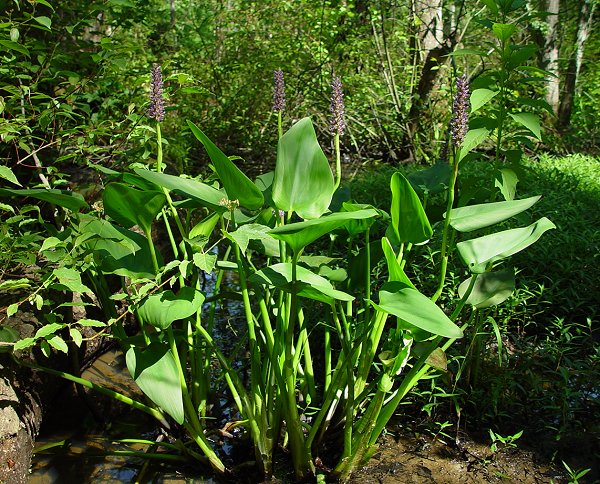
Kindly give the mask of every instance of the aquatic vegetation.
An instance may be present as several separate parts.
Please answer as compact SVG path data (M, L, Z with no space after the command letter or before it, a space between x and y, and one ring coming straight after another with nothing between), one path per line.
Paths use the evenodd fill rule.
M102 207L89 207L77 193L53 190L28 194L65 208L69 223L62 232L50 232L41 253L57 266L44 283L46 288L95 296L104 317L67 322L55 311L50 311L47 325L39 329L34 337L15 342L15 352L39 343L48 354L51 346L66 352L65 329L75 344L82 344L81 327L94 326L118 339L132 377L149 401L144 403L61 371L44 370L98 390L153 416L165 429L184 428L187 436L178 448L187 457L208 463L218 474L229 472L208 432L213 424L214 394L226 391L240 418L234 425L243 427L253 442L257 465L264 476L272 475L274 454L281 445L288 448L298 480L326 472L344 481L376 451L378 438L406 395L423 378L445 367L445 351L472 321L461 317L464 307L482 308L502 303L514 290L514 278L497 269L507 258L532 244L554 225L545 217L526 227L490 233L488 228L529 209L539 197L456 207L454 195L459 166L485 137L479 130L469 130L452 144L446 181L447 205L444 223L431 226L419 196L408 179L398 172L390 177L391 205L382 209L349 199L332 204L341 173L335 180L310 118L303 118L279 137L276 168L253 181L190 120L186 124L210 156L215 172L208 180L162 173L161 152L154 169L140 168L122 172L103 170L109 180L102 194ZM413 246L427 243L436 228L443 232L443 248L436 266L437 290L431 298L421 292L405 273ZM246 333L230 354L217 344L215 333L224 334L214 310L228 300L241 301ZM457 252L470 275L460 286L451 308L442 309L434 302L447 289L446 268L449 255ZM456 103L459 107L453 131L466 131L466 78L461 78ZM340 79L333 79L335 138L343 134ZM129 337L122 324L128 314L136 319L140 334ZM420 188L439 183L438 174L428 171L421 173ZM282 73L275 76L278 114L283 110ZM238 365L240 347L248 349L249 371ZM225 274L233 274L238 288L223 288ZM209 292L203 282L209 275L216 281ZM154 108L160 147L159 107ZM468 238L469 233L485 228L485 235ZM168 238L167 254L157 232ZM162 97L153 87L153 102ZM26 194L12 189L11 195Z

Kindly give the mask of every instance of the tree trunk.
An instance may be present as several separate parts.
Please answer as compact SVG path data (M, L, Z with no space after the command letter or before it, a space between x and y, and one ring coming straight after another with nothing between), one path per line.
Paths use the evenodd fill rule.
M429 52L441 46L444 42L444 38L442 12L442 0L415 0L413 6L413 16L417 25L416 34L418 42L418 46L422 62L425 62Z
M68 383L44 373L19 365L6 354L0 354L0 483L23 484L28 483L30 462L35 441L39 431L46 406ZM68 356L58 352L54 353L50 358L40 358L40 364L52 368L74 373L73 365L77 360L81 362L81 368L88 366L99 356L108 349L113 342L106 338L96 338L84 343L79 351L74 346ZM19 333L20 338L32 337L40 323L32 313L20 310L13 316L5 321L4 325L12 328ZM31 356L20 356L23 360L36 361L34 350ZM84 337L89 338L95 334L92 328L85 328L89 331L84 333ZM0 297L8 298L5 293L0 293Z
M413 94L413 100L409 114L408 133L412 144L412 140L419 127L421 113L426 106L431 94L434 90L439 78L445 71L439 68L449 61L448 55L453 52L457 44L461 42L466 29L459 31L459 24L464 12L464 2L457 3L449 12L449 16L444 24L442 9L443 0L415 0L412 5L414 18L418 26L415 35L416 39L415 46L421 51L422 67L417 87Z
M175 0L170 0L169 4L170 8L170 23L172 29L176 24L176 11Z
M547 0L546 5L546 10L549 14L547 20L547 33L545 39L542 57L542 68L546 70L551 74L546 78L545 85L545 99L552 108L555 114L558 114L559 106L559 94L560 94L558 61L559 56L558 27L560 0Z
M561 130L567 128L570 124L571 115L575 96L575 92L583 58L585 42L589 36L593 19L595 4L594 0L583 0L578 21L575 49L569 62L568 70L566 74L564 87L558 113L558 126Z

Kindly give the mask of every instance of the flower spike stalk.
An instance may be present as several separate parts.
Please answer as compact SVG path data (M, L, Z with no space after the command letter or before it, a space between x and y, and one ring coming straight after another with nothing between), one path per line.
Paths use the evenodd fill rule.
M460 150L468 130L468 124L470 105L469 97L470 95L468 78L466 74L456 79L456 86L457 90L454 98L452 119L450 123L452 160L453 166L447 194L447 205L446 214L442 236L441 260L438 287L431 299L435 302L440 296L444 287L445 280L448 261L449 241L449 234L451 213L454 203L454 198L455 186L458 174L459 156Z
M332 82L332 92L330 108L331 117L330 120L330 131L334 136L336 163L336 180L334 190L338 190L341 180L341 162L339 140L344 133L346 127L345 118L345 111L341 78L334 76Z

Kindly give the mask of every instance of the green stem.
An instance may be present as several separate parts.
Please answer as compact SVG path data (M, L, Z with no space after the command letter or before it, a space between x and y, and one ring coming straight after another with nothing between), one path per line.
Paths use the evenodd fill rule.
M356 394L360 394L363 390L366 384L367 378L383 332L387 318L387 313L381 311L377 311L374 316L374 320L372 324L372 328L368 333L368 338L364 345L359 359L360 361L356 379L355 392Z
M179 251L178 249L175 241L173 235L170 225L168 221L168 218L165 210L164 209L161 211L169 239L175 259L179 259Z
M324 383L324 390L326 393L330 386L332 377L331 372L332 371L331 364L331 342L330 329L327 327L325 327L324 331L324 352L325 356L324 369L325 374Z
M366 324L370 319L370 303L368 302L371 298L371 266L370 243L370 227L368 227L365 234L366 249L366 256L365 279L365 294L364 319Z
M338 132L334 136L334 142L336 162L336 181L334 187L334 192L339 188L341 181L341 165L340 142L340 136Z
M198 413L193 404L187 386L185 376L174 336L172 327L170 325L166 332L170 348L174 358L179 375L184 407L186 418L183 423L190 435L200 448L209 460L212 467L220 473L225 473L225 466L212 448L203 431L202 425L198 417Z
M278 135L279 139L281 139L283 135L282 118L282 112L280 109L278 112L277 110L278 122Z
M159 273L159 269L156 252L155 249L151 234L151 231L149 231L145 233L149 248L150 249L151 257L155 272L157 274Z
M157 158L156 169L158 173L162 173L162 162L163 158L162 143L162 137L160 123L158 120L156 123L157 146Z
M296 397L296 381L294 367L294 356L292 353L295 324L297 317L298 310L297 291L297 268L298 254L294 253L292 259L292 274L290 308L289 316L285 336L285 345L284 374L286 398L285 405L286 421L291 453L296 477L300 480L305 478L310 474L314 472L310 449L305 447L305 441L298 412Z
M454 204L454 198L455 186L458 174L458 160L455 155L454 160L454 164L450 180L448 191L448 196L446 214L443 231L441 253L441 265L439 277L438 287L435 293L430 299L434 302L438 300L444 288L449 254L448 255L449 249L448 239L450 228L451 211Z

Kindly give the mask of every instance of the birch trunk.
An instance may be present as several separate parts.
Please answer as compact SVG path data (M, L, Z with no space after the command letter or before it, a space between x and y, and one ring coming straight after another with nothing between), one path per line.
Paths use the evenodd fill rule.
M562 98L560 103L558 115L558 127L562 129L567 128L570 124L577 83L583 59L585 43L590 33L594 14L595 4L595 0L583 0L578 21L577 35L576 37L575 50L569 62L568 70L566 75Z
M547 32L544 45L543 53L542 68L546 70L550 73L545 82L545 96L546 100L553 110L555 114L558 114L560 98L559 73L558 60L559 56L558 25L560 4L560 0L547 0L546 5L546 10L548 14L547 21Z

